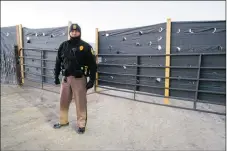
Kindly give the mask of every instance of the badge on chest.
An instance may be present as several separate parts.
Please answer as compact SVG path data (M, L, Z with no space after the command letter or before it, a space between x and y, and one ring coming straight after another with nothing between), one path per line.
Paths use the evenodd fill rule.
M83 51L84 49L83 45L82 47L81 45L79 48L80 51Z
M84 46L79 46L79 48L75 47L76 48L72 48L72 50L74 53L78 51L83 51L84 50Z

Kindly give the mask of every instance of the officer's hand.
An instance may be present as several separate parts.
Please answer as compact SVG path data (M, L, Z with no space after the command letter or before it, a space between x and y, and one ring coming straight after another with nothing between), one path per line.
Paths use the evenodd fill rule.
M56 78L55 78L54 82L56 85L60 84L60 81L58 77Z
M93 87L94 83L91 79L87 84L86 86L87 90Z

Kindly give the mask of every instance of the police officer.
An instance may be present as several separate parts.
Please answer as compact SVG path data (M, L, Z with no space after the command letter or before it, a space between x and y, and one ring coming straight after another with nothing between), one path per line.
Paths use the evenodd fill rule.
M95 60L95 56L93 48L86 42L81 39L81 27L77 24L72 24L69 29L70 39L66 41L61 44L58 50L54 72L55 74L55 83L56 85L60 84L59 75L61 70L63 77L61 84L60 95L60 123L54 124L54 128L60 128L64 126L69 126L68 116L69 106L73 97L76 105L77 121L77 132L81 134L85 132L85 129L87 121L87 101L86 94L87 90L93 87L95 81L95 77L97 69L97 65ZM87 83L87 77L85 76L89 76L89 80Z

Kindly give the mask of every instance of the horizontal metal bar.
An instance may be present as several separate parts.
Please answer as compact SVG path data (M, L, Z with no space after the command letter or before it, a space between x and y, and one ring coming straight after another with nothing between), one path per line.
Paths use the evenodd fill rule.
M24 86L27 85L25 86L30 86L30 87L42 89L41 87L41 83L37 83L40 84L40 87L39 87L25 83ZM26 80L31 81L31 80L26 79ZM33 80L32 82L34 82Z
M171 77L167 78L163 76L153 76L143 75L127 74L114 73L106 72L102 72L98 71L99 74L105 74L112 75L127 76L137 77L150 78L157 78L157 77L165 79L181 80L198 80L197 78L185 78ZM226 80L222 79L206 79L203 78L199 79L199 80L203 81L207 81L222 82L226 82Z
M208 104L217 105L226 106L226 102L223 103L219 102L215 102L215 103L210 101L200 100L198 99L197 103L204 103Z
M42 86L38 87L32 85L26 84L25 85L27 86L39 89L51 92L58 94L59 94L59 92L53 91L46 89L40 87Z
M30 48L22 48L22 50L26 50L37 51L42 51L53 52L57 52L59 50L57 49L54 50L50 49L44 49Z
M123 89L113 88L114 87L109 87L98 85L97 87L109 90L113 90L123 92L130 93L134 94L133 93L137 94L141 94L149 96L162 97L167 98L163 95L154 94L148 93L150 94L147 93L135 91Z
M120 64L106 64L102 63L100 64L99 62L98 66L101 66L99 65L104 66L125 66L128 67L126 66L131 67L148 68L181 68L179 69L183 68L182 69L186 68L197 69L200 67L195 67L181 66L154 66L140 65L134 65Z
M35 82L41 85L41 81L39 81L32 79L24 77L23 79L22 77L22 79L30 81Z
M193 99L187 98L177 97L171 96L167 97L163 95L155 94L144 92L135 91L129 90L120 89L111 87L102 86L98 85L100 86L96 86L98 87L110 90L113 90L122 92L133 93L143 95L149 96L160 97L165 98L180 99L184 99L184 101L190 101L191 102L195 100Z
M201 69L221 69L225 70L227 68L225 67L201 67Z
M201 81L206 81L219 82L226 82L226 80L222 79L198 79Z
M198 90L198 92L203 93L217 94L226 95L226 93L224 92L220 92L210 91L202 90Z
M168 89L172 90L185 91L194 92L197 90L187 89L183 89L173 88L161 87L155 86L145 85L137 84L127 83L117 82L105 80L98 79L98 81L111 83L123 85L139 86L142 87L154 88L161 89Z
M45 89L45 88L41 88L41 86L40 87L36 87L32 85L27 84L27 83L25 84L26 86L30 86L30 87L37 88L37 89L45 90L45 91L54 92L54 93L59 94L59 92L56 92L56 91L52 91L48 89ZM97 92L90 92L90 93L87 93L87 95L93 94ZM29 81L31 81L31 80L25 79ZM39 84L41 85L41 83L38 83ZM35 82L35 81L32 81ZM37 83L37 82L36 83ZM44 83L45 84L45 83Z
M127 56L132 57L141 56L139 57L149 56L147 57L152 56L192 56L207 55L226 55L226 53L182 53L178 54L99 54L96 56L112 56L123 57Z
M140 92L137 91L136 94L144 95L151 96L155 96L165 98L178 99L185 101L190 101L191 102L195 100L191 98L189 98L178 97L170 96L168 97L164 95L155 95L150 93Z
M124 89L120 89L120 90L116 88L104 86L98 85L97 87L106 89L111 90L115 90L123 92L132 93L136 92L135 91Z
M222 115L226 115L226 113L215 112L203 110L190 108L183 107L171 105L162 104L158 103L145 101L134 99L129 98L120 96L117 97L127 99L138 102L151 104L163 106L175 108L188 110L195 111L210 113L215 114ZM97 93L110 96L115 97L116 97L115 95L107 94L108 93L97 92Z
M25 64L19 64L22 65L35 68L41 68L40 66L36 66ZM42 67L44 69L50 70L54 70L54 68L52 68Z
M150 88L163 89L175 90L180 91L196 92L196 90L191 89L173 88L169 87L171 88L164 87L152 86L148 85L134 84L130 83L126 83L111 81L98 79L98 81L111 83L123 85L129 85L133 86L146 87ZM210 91L199 90L198 92L208 93L217 94L225 94L224 92L220 92Z
M55 78L49 75L43 75L29 72L25 71L23 71L24 73L37 76L41 76L45 77L52 78L54 79Z
M197 69L200 67L194 66L195 67L191 66L193 67L187 66L157 66L141 65L136 65L120 64L111 64L103 63L99 63L98 66L119 66L124 67L122 66L131 67L148 68L168 68L183 69ZM227 69L224 67L201 67L201 69Z
M98 85L97 87L103 88L105 89L118 91L122 92L133 93L143 95L150 96L159 97L166 98L177 99L185 101L193 102L194 101L194 97L193 99L191 98L178 97L172 96L167 97L163 95L149 93L147 92L134 91L130 90L126 90L117 88L104 86ZM206 101L200 100L198 98L198 102L203 103L205 103L215 105L223 105L221 106L225 105L225 103L221 103L217 102Z
M26 57L19 56L20 58L29 59L39 60L46 61L55 62L55 60L51 60L38 58Z
M50 92L56 93L57 94L61 94L59 92L53 91L48 89L36 87L31 85L26 84L26 86L28 86L39 89L44 90ZM89 93L86 94L89 95L96 93L97 92L91 92Z
M221 82L226 82L226 80L222 79L207 79L203 78L199 79L195 78L184 78L172 77L166 78L166 77L162 76L154 76L142 75L126 74L114 73L106 72L102 72L98 71L99 74L105 74L112 75L127 76L137 77L150 78L159 78L166 79L164 78L168 79L177 80L195 80L206 81ZM22 65L35 68L42 68L38 66L34 66L26 64L22 64ZM54 68L41 67L44 69L50 70L54 70Z
M41 84L42 84L42 81L40 79L40 81L28 78L24 77L26 78L21 78L23 79L34 82ZM54 81L53 83L46 82L44 83L43 84L47 84L54 85Z

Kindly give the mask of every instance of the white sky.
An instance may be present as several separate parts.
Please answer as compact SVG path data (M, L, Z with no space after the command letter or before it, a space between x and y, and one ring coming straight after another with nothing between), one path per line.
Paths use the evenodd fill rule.
M171 1L124 1L84 1L45 1L1 1L1 27L13 26L21 23L23 27L32 28L43 28L67 26L69 20L80 25L82 29L82 38L88 42L95 42L95 28L99 28L99 30L107 30L141 26L151 25L165 22L167 18L171 18L174 21L194 21L217 20L225 20L225 1Z

